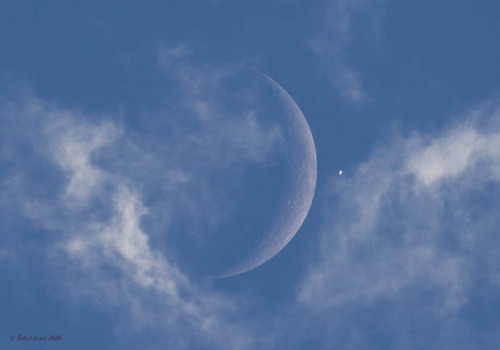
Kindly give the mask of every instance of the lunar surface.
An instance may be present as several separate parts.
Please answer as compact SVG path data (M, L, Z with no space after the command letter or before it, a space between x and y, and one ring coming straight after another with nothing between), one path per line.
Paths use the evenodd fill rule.
M308 213L313 200L316 185L317 173L317 165L316 152L313 137L307 121L299 107L287 92L272 78L265 76L266 81L270 84L284 111L286 118L286 124L284 134L287 152L286 160L289 177L286 188L285 195L275 219L264 235L262 235L258 245L238 264L218 275L219 278L234 276L254 269L272 258L290 242L302 225Z

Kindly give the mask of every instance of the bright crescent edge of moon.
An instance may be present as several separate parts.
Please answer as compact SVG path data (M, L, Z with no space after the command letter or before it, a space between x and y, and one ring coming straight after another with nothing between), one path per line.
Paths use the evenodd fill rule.
M260 242L258 248L247 258L242 262L224 273L218 275L217 278L223 278L235 276L251 270L270 260L282 250L291 240L301 227L308 214L314 197L317 175L317 164L316 151L312 134L306 119L299 107L286 90L268 75L261 73L271 85L278 94L286 110L288 125L290 132L289 138L290 150L286 153L291 173L291 187L287 194L286 204L281 210L274 223Z

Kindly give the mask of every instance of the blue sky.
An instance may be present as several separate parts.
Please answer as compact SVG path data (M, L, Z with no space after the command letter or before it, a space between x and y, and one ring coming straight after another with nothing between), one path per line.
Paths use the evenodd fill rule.
M474 349L494 349L500 342L500 244L498 211L500 207L500 47L499 2L489 1L400 2L387 0L151 1L121 1L3 0L0 5L0 324L2 349ZM317 180L313 200L306 219L294 238L272 259L248 273L217 280L208 276L232 268L255 247L286 205L303 154L293 147L287 109L264 76L271 77L287 91L306 117L316 146ZM17 336L62 336L61 341L17 341Z

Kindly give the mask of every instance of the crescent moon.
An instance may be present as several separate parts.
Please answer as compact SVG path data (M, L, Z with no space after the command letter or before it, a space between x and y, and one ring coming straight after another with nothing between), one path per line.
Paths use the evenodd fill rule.
M291 241L302 225L310 209L314 196L317 177L317 164L316 151L312 134L306 119L299 107L285 89L269 76L263 74L279 97L280 101L284 107L287 120L286 138L287 156L287 163L291 173L291 181L286 193L285 203L268 231L264 234L257 247L245 260L228 271L217 276L219 278L231 277L251 270L263 264L275 256Z

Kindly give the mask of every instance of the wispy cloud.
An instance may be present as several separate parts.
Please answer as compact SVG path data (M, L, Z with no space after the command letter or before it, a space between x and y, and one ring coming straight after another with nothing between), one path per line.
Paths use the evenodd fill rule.
M48 142L48 149L57 165L69 174L69 182L66 187L64 195L69 203L82 202L89 198L93 194L100 193L100 187L105 180L105 174L91 163L91 156L106 146L112 144L120 132L117 127L109 122L96 125L87 125L84 123L78 122L73 118L66 117L60 118L56 117L53 122L47 123L45 132Z
M356 41L356 37L359 32L378 30L379 24L385 1L381 0L372 1L358 0L327 0L324 5L326 9L320 18L320 29L310 40L310 47L319 60L326 76L336 85L340 95L344 100L354 104L364 103L369 97L369 93L364 88L360 74L350 62L351 52L351 47Z
M119 118L112 116L93 116L47 103L31 95L5 104L2 110L2 169L12 169L1 174L0 188L5 189L0 196L2 207L15 205L18 217L27 218L51 235L50 244L45 246L54 270L66 272L66 286L73 298L127 310L133 317L133 323L159 331L177 348L209 345L217 348L244 349L256 344L244 321L230 320L238 305L232 298L214 291L209 284L193 280L180 269L174 256L170 256L164 242L174 219L181 213L190 225L204 224L223 214L218 204L219 194L210 189L209 177L214 171L242 161L264 162L282 140L278 125L263 125L255 117L252 110L239 110L237 114L224 108L218 97L222 77L232 74L230 70L203 70L185 64L176 77L181 91L175 104L161 111L169 118L157 117L154 128L148 121L141 132L131 129ZM150 219L154 224L144 225L145 219Z
M190 134L185 144L191 146L198 152L202 152L210 160L233 162L242 159L249 159L253 161L263 161L283 139L279 125L275 122L268 125L261 125L262 119L256 118L256 111L252 102L252 86L242 86L237 94L227 89L230 83L234 83L235 79L241 72L245 72L244 64L232 64L221 67L197 63L192 57L193 50L187 49L183 45L173 48L162 48L159 53L159 60L168 76L176 80L180 92L176 112L170 112L171 126L180 129L187 118L203 131L195 134ZM165 52L181 52L175 61L164 62ZM237 102L246 108L230 108Z
M161 46L158 51L159 60L162 65L168 65L175 64L179 60L189 55L193 51L189 47L183 44L178 45L173 47Z
M322 231L318 254L300 288L299 302L319 315L330 315L334 329L341 329L343 325L334 321L336 315L345 315L344 321L361 312L371 315L370 309L386 305L386 310L400 313L399 325L392 324L386 331L393 341L403 341L404 328L424 318L444 332L438 338L426 343L446 347L460 338L456 332L463 336L470 325L460 312L470 305L470 296L476 292L476 283L481 283L482 293L498 293L499 240L498 235L499 185L500 143L500 112L498 100L474 111L460 123L434 135L395 136L392 142L378 148L367 161L349 173L331 179L325 223ZM369 337L365 330L358 329L358 340L364 343Z
M236 307L234 301L207 288L202 288L192 281L177 268L171 265L166 257L152 248L148 234L140 226L141 218L148 213L138 193L120 183L111 197L113 215L105 222L89 222L82 230L71 235L61 247L75 264L68 269L69 276L80 266L91 274L86 274L84 280L75 281L77 285L86 284L89 289L83 291L76 289L72 290L76 297L88 296L92 301L108 304L129 305L136 326L157 329L163 333L162 337L173 343L195 346L199 343L209 344L221 348L245 349L252 343L248 330L241 324L228 323L227 317ZM119 271L118 278L109 273L110 269ZM154 308L149 304L154 300Z

